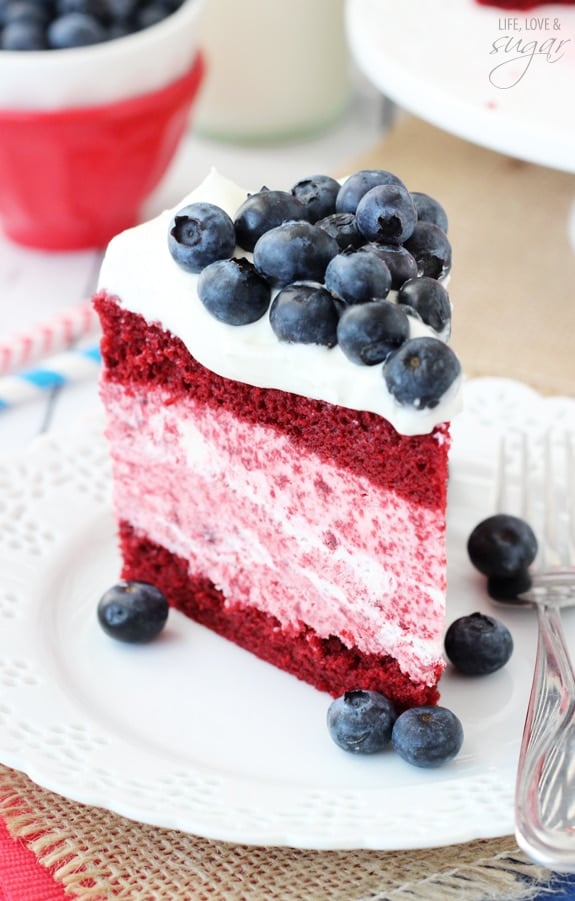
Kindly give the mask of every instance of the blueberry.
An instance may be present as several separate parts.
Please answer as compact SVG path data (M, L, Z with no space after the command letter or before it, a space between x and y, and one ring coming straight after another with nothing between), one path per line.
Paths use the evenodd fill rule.
M367 191L378 185L394 184L405 187L401 179L389 171L380 169L371 169L369 170L360 170L351 175L343 184L340 189L336 201L336 212L348 212L355 213L358 203Z
M411 254L401 245L392 245L380 244L376 242L370 242L364 244L360 249L362 253L373 253L386 263L391 275L391 290L397 290L409 279L416 277L418 273L417 263Z
M250 195L239 208L236 213L235 222L236 236L238 245L249 252L253 251L257 241L263 234L287 221L294 220L305 220L307 215L305 206L289 192L263 188L258 192Z
M139 0L106 0L110 18L115 22L117 27L121 24L128 23L135 14L139 4Z
M507 627L501 622L493 617L477 612L456 619L451 623L444 636L444 648L447 657L457 670L466 675L486 675L496 671L505 665L510 658L513 650L513 639Z
M354 690L346 692L330 704L327 714L327 724L329 732L334 742L345 751L367 754L383 750L390 743L393 725L397 715L394 707L387 697L375 691Z
M125 36L132 33L134 29L132 25L126 22L125 23L119 22L113 22L108 28L108 40L109 40Z
M364 243L364 239L358 230L355 215L352 213L334 213L320 220L318 220L316 224L323 229L337 241L340 250L344 250L350 248L357 249Z
M4 26L7 27L16 22L23 23L33 23L40 28L44 28L50 20L51 17L48 8L39 5L29 0L12 0L12 2L8 3L4 12L3 19Z
M54 19L47 28L47 39L49 46L53 49L60 49L92 45L106 40L106 31L103 25L93 16L79 12L71 12Z
M103 23L109 18L109 12L105 0L56 0L56 12L57 16L62 16L74 12L84 13L97 19Z
M417 221L412 234L405 242L405 246L414 257L418 265L418 273L422 276L429 276L437 279L445 277L451 269L452 259L452 248L446 234L434 223L423 221Z
M267 231L258 240L254 249L254 264L259 273L273 285L282 287L299 280L322 281L329 261L338 253L337 241L316 225L303 221L289 221Z
M399 185L388 184L376 186L368 191L359 201L356 211L357 228L367 241L374 241L385 244L402 244L411 236L417 221L417 216L413 202L407 189Z
M218 206L205 202L196 202L179 210L170 223L168 235L168 247L171 254L180 267L187 271L197 273L215 260L227 258L233 254L236 242L233 222L228 214Z
M12 51L30 51L47 49L45 30L41 24L30 21L21 20L11 22L2 29L0 43L0 49Z
M169 606L165 596L159 589L150 583L138 581L123 581L111 587L102 595L97 608L98 621L106 634L121 641L132 643L145 643L156 637L164 627L169 613Z
M415 310L419 315L422 321L431 327L445 340L449 338L451 327L451 304L448 292L442 284L435 279L427 276L423 276L419 278L413 278L405 282L398 291L397 304L405 305Z
M468 555L475 568L488 577L509 577L526 570L535 558L537 551L537 539L528 523L518 517L509 514L499 513L486 518L475 527L469 537L467 545Z
M118 25L124 23L133 21L137 10L140 5L139 0L107 0L108 13L113 22Z
M487 592L490 597L497 601L510 601L517 600L520 595L530 590L532 583L531 576L528 569L523 569L509 576L489 576L487 579Z
M292 188L291 192L305 207L309 222L315 222L335 212L335 204L340 185L336 179L326 175L315 175L298 181Z
M316 344L332 347L337 343L337 325L339 314L335 301L329 292L320 284L301 283L289 285L278 292L271 304L269 317L272 329L279 340L293 343Z
M170 14L164 5L158 2L150 2L140 7L137 11L135 18L135 24L138 29L145 29L162 21Z
M386 300L379 300L368 303L350 306L344 310L339 321L337 331L338 344L345 355L355 364L372 365L383 362L409 338L409 321L404 312L395 304Z
M447 234L448 229L448 217L443 207L436 199L425 193L421 192L410 192L416 209L418 220L433 222Z
M383 299L388 295L392 281L389 269L385 262L375 255L350 251L344 251L333 257L328 264L325 273L324 280L326 288L337 297L347 304L361 304L376 299Z
M398 403L420 409L436 407L443 396L460 375L461 367L458 359L452 350L440 338L428 337L411 338L403 344L397 352L390 357L384 368L384 376L387 387Z
M254 322L261 318L269 307L271 296L270 286L257 272L253 264L244 258L223 260L218 260L203 269L198 279L197 289L199 298L211 314L220 321L232 325L242 325Z
M439 706L423 706L410 708L399 715L392 729L392 745L395 751L407 762L415 766L426 768L432 768L443 764L454 758L459 752L463 743L463 728L457 716L447 708Z

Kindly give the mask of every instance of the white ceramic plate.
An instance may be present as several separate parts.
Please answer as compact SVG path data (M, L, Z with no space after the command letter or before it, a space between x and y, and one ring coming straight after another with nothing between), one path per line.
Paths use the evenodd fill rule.
M351 50L360 68L383 93L410 112L454 134L497 151L529 161L569 171L575 171L575 107L571 98L575 75L575 8L563 5L540 5L526 13L479 5L473 0L347 0L347 28Z
M119 566L110 504L107 448L98 428L86 432L45 438L20 460L0 464L0 761L27 773L38 783L74 800L107 808L136 820L229 841L326 849L355 848L397 849L434 846L511 833L514 776L535 651L535 625L530 611L499 611L515 635L515 653L506 668L488 677L471 681L447 672L442 681L442 701L460 716L465 730L465 744L457 759L436 771L417 770L391 752L363 758L346 754L333 744L324 725L330 697L269 666L173 612L161 638L148 646L130 647L104 636L94 616L99 595L117 579ZM466 412L455 422L449 521L449 619L479 609L491 610L480 579L467 561L465 545L470 529L490 511L497 431L509 425L540 432L546 425L575 424L575 400L543 400L524 386L499 380L478 380L466 386ZM567 631L575 647L575 618L566 614Z

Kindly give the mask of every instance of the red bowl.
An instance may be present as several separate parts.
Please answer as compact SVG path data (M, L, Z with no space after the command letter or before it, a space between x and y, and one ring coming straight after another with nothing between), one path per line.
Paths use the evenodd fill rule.
M0 110L0 217L6 234L20 244L46 250L75 250L105 246L114 235L138 222L142 205L165 173L182 139L188 125L190 110L202 78L204 66L201 55L197 55L191 68L183 75L163 88L120 101L92 106L52 110Z

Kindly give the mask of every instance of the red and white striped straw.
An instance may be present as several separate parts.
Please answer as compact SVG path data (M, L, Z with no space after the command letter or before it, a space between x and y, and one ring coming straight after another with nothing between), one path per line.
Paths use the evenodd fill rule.
M90 303L86 302L54 317L49 321L37 324L26 332L18 333L6 340L0 341L0 375L11 373L24 366L68 348L78 339L97 333L99 326L98 317Z

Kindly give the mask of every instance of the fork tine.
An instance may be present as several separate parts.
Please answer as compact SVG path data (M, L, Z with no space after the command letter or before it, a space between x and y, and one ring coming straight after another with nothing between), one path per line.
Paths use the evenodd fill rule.
M557 502L554 472L554 458L551 434L548 430L544 435L543 458L543 526L541 545L541 567L544 571L560 565L561 557L558 544L557 530L558 507Z
M549 429L543 435L542 448L534 447L532 439L525 431L500 436L496 471L494 508L496 512L515 514L531 524L539 539L539 548L536 563L537 572L575 566L575 436L567 432L559 436ZM534 462L538 456L542 462L541 472Z
M512 436L506 435L500 436L495 487L495 511L503 513L512 513L529 521L531 512L531 498L530 471L531 461L528 435L522 431Z
M567 529L566 527L568 565L575 566L575 436L571 433L566 433L565 439L566 461L566 485L567 507Z
M526 433L522 432L520 438L519 462L520 468L519 482L520 492L519 516L528 522L531 517L531 506L530 481L529 476L531 459L530 461L529 444Z
M506 437L503 433L499 438L498 453L496 467L496 472L494 489L495 491L494 508L495 512L500 513L506 512L506 486L507 446Z

